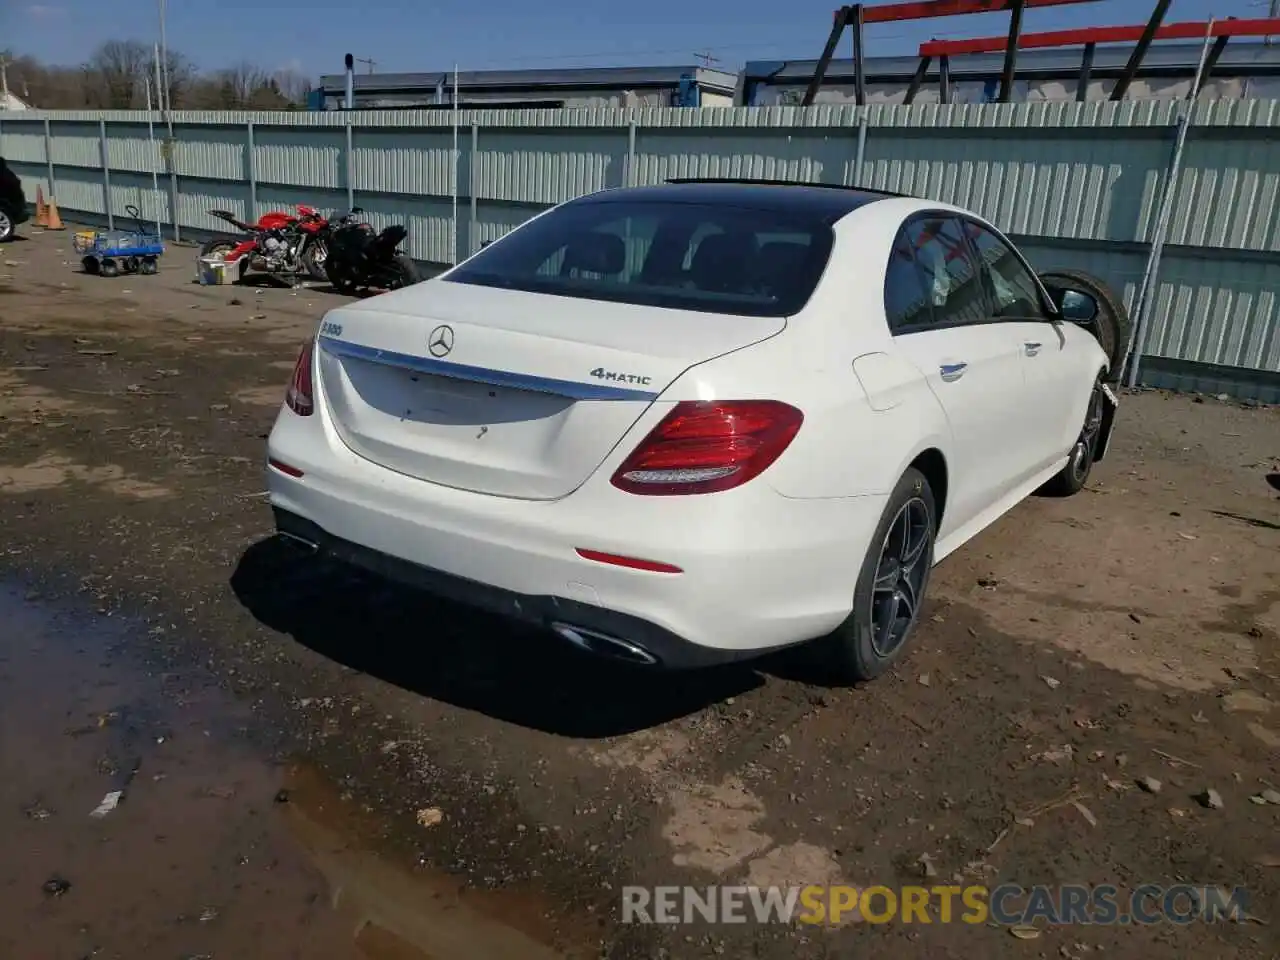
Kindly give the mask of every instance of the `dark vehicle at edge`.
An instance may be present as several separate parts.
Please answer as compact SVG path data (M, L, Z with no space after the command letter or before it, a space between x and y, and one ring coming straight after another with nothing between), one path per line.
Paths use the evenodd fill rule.
M4 159L0 156L0 243L13 239L17 226L29 220L28 206L20 179L8 166Z

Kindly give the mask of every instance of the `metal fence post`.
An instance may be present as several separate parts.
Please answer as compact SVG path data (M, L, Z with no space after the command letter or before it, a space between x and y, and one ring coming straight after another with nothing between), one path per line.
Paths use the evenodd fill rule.
M1137 384L1153 302L1158 287L1159 267L1171 217L1172 205L1182 164L1183 152L1204 72L1214 20L1210 19L1190 94L1180 107L1173 151L1164 188L1161 195L1149 253L1129 335L1122 371L1127 371L1126 385L1133 389Z
M99 122L100 144L100 156L102 165L104 206L109 230L114 230L114 222L110 175L110 157L107 138L107 131L105 119L100 118Z
M624 172L624 186L636 186L635 165L636 144L637 136L637 123L633 118L628 125L628 151L626 161L626 168Z
M347 202L348 211L355 207L354 168L353 132L351 115L348 111L344 116L345 124L345 159Z
M459 134L459 121L458 72L455 64L453 94L451 109L452 148L451 153L451 240L450 267L456 266L459 261L459 234L460 224L458 214L458 205L460 181L459 173L460 159Z
M246 218L251 224L258 219L257 206L256 152L254 122L246 121L246 171L249 187L249 210Z
M868 129L868 107L865 105L859 108L859 117L858 132L855 162L851 186L857 187L861 183Z
M167 166L169 177L170 214L174 243L181 242L180 219L178 202L179 194L179 186L175 160L176 144L176 138L173 133L172 116L170 112L166 111L165 118L168 124L168 134L161 139L160 150L161 156Z
M56 199L56 192L54 176L54 163L52 155L52 139L50 129L50 120L45 116L43 123L48 185L50 199Z
M1126 385L1131 388L1137 384L1147 330L1158 285L1158 271L1169 224L1173 196L1176 191L1187 130L1193 105L1189 104L1180 116L1175 135L1175 144L1164 188L1160 197L1156 223L1152 233L1151 245L1138 294L1128 340L1123 370L1127 368Z
M474 254L479 250L478 235L478 202L477 198L478 184L477 168L478 146L478 123L474 121L471 125L471 138L468 191L469 195L470 211L469 239L468 248L469 256Z

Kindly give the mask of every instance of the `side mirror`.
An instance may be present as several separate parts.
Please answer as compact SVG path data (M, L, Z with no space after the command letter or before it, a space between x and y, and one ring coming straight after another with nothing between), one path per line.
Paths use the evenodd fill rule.
M357 206L350 209L352 210L349 212L354 215L362 214L365 212L363 208Z
M1062 320L1079 324L1089 324L1096 320L1102 311L1098 300L1092 291L1073 286L1068 286L1063 283L1063 277L1059 275L1051 275L1044 278L1045 285L1050 297Z
M490 245L494 241L490 240L486 240L481 242L480 249L482 249Z
M1064 289L1061 294L1058 304L1061 313L1065 319L1077 323L1088 323L1094 321L1100 312L1100 308L1096 299L1091 295L1078 290L1070 289Z

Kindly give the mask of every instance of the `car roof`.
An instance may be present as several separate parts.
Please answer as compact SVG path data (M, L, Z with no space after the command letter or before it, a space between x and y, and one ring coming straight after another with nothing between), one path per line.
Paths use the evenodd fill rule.
M780 181L748 180L673 180L663 184L604 190L570 202L576 204L623 202L639 203L652 202L700 204L777 212L799 213L831 223L870 203L898 196L890 193L842 186Z

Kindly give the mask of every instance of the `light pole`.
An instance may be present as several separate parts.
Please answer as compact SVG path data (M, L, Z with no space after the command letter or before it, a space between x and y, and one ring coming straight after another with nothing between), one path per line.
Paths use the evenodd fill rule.
M167 135L161 147L161 153L168 168L170 185L170 217L175 242L179 242L181 238L178 213L178 186L176 169L173 162L174 133L171 106L167 50L166 17L167 0L158 0L160 41L157 53L156 73L157 77L157 98L163 111Z
M171 110L170 91L167 51L166 22L166 14L167 0L158 0L159 14L160 54L163 89L160 93L159 98L163 109L167 112Z

